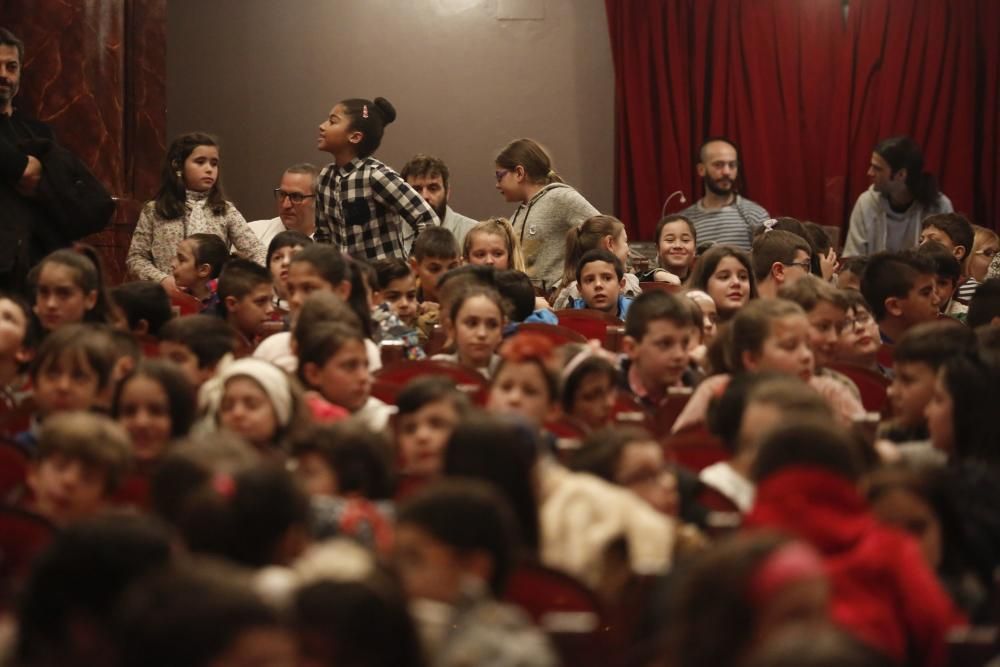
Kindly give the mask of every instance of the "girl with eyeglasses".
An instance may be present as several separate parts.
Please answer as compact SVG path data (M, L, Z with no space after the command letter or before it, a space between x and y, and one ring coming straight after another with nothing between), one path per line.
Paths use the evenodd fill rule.
M545 149L532 139L518 139L507 145L496 157L496 187L506 201L519 204L510 221L525 258L526 272L535 286L547 291L557 284L563 273L566 238L568 232L600 212L577 191L565 183L554 170L550 158Z
M196 233L210 233L219 237L239 255L263 265L265 261L265 249L235 206L226 200L221 183L219 146L215 138L205 133L196 132L178 136L170 145L162 168L160 188L155 198L143 207L131 242L126 261L129 271L139 279L158 281L172 297L181 294L172 274L172 264L181 241Z

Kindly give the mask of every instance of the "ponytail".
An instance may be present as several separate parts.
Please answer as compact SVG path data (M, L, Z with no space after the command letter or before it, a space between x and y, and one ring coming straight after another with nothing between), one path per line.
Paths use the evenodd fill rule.
M577 265L585 252L600 248L602 240L607 236L616 239L624 229L624 224L614 216L606 215L597 215L588 219L578 226L567 232L563 275L561 284L565 287L575 280Z

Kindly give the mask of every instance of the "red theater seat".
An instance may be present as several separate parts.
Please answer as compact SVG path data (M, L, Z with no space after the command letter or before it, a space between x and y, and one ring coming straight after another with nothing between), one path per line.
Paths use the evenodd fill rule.
M374 375L372 394L388 403L394 403L396 394L409 382L418 377L433 375L449 377L458 389L469 395L470 399L479 404L484 404L487 392L487 381L480 373L448 361L425 360L413 361L406 360L398 362L382 368Z

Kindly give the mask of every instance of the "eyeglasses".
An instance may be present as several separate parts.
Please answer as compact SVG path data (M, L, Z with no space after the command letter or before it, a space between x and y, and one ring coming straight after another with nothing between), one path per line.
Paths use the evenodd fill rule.
M295 192L288 192L284 191L277 187L273 192L276 200L280 202L285 198L287 198L294 204L300 204L307 199L316 197L316 194L309 195L305 195Z
M496 180L498 184L506 174L510 173L510 170L506 169L502 169L495 172Z
M843 322L845 328L854 328L858 326L864 327L871 323L873 319L872 315L866 312L863 312L852 318L846 318Z
M796 266L802 269L807 273L811 273L811 263L805 260L800 262L794 262L782 263L786 266Z

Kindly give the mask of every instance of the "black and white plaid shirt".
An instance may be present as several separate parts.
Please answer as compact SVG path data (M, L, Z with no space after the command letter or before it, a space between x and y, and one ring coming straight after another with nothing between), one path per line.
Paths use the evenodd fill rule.
M372 157L356 158L339 169L334 162L326 166L320 173L317 193L315 241L323 243L331 243L345 253L357 258L378 259L390 256L405 258L401 237L401 224L408 224L418 233L428 225L440 224L435 213L419 194L408 185L394 170Z

